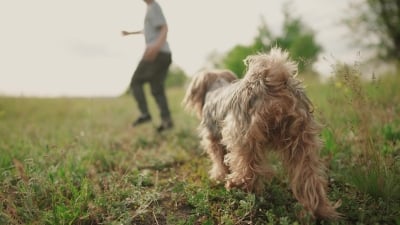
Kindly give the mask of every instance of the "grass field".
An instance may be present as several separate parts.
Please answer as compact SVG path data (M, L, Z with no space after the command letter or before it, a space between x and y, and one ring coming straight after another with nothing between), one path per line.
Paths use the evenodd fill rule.
M184 94L184 88L170 88L168 92L176 128L163 134L156 134L155 129L159 122L158 115L153 99L149 99L154 120L149 124L136 128L130 127L130 122L139 115L131 96L112 98L18 98L0 97L0 224L169 224L173 225L196 224L323 224L400 224L400 102L399 75L381 78L367 84L360 82L355 71L350 68L343 68L337 71L338 78L324 85L311 80L305 82L307 92L314 103L316 116L324 126L322 134L325 144L321 154L329 170L329 198L333 201L341 200L342 204L338 210L346 216L338 222L319 221L297 217L302 208L294 199L289 189L285 173L277 160L277 178L267 185L267 189L262 196L255 196L238 190L226 191L222 185L215 184L208 179L209 160L200 147L196 132L198 121L194 116L183 111L180 103Z

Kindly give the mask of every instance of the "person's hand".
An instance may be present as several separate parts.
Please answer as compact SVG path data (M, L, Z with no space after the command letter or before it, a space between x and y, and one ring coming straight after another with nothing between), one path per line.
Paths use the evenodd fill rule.
M122 35L124 36L131 35L142 34L142 31L141 30L137 31L129 32L124 30L123 32L122 30Z
M147 47L144 54L143 59L147 61L154 61L159 51L159 49L155 46L150 45L150 46Z

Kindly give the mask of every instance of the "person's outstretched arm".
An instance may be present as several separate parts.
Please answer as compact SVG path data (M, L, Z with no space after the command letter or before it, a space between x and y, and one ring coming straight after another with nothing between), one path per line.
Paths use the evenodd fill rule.
M124 31L126 30L122 31L122 35L125 36L130 35L141 34L144 32L142 30L138 31L132 31L134 32Z

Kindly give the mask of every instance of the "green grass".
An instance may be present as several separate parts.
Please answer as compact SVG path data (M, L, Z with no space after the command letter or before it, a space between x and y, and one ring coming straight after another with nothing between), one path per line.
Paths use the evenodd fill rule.
M0 98L0 224L171 224L176 225L205 224L314 224L400 224L400 143L400 104L399 77L387 76L372 83L344 80L338 76L347 73L339 70L337 79L326 84L306 80L307 92L315 104L317 117L324 125L322 136L326 144L321 153L329 169L329 198L333 201L342 200L342 205L339 209L346 217L338 222L318 221L298 217L302 209L290 192L284 171L279 171L277 179L272 179L262 197L236 190L226 191L223 185L210 182L207 172L211 163L200 147L196 131L198 121L194 116L184 112L180 104L185 90L177 87L167 90L176 128L163 134L156 134L155 129L159 122L158 113L153 100L149 98L153 119L152 123L136 128L130 127L130 122L139 115L131 96L112 98Z

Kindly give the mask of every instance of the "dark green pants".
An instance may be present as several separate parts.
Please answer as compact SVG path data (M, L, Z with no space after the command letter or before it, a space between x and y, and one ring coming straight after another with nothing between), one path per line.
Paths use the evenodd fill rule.
M169 53L160 52L154 61L147 61L141 60L138 65L132 77L130 85L133 95L142 114L149 114L149 112L145 94L143 88L144 84L148 82L150 84L151 92L156 101L157 104L160 111L160 115L162 119L170 119L170 113L164 87L165 81L169 67L172 61L171 54Z

